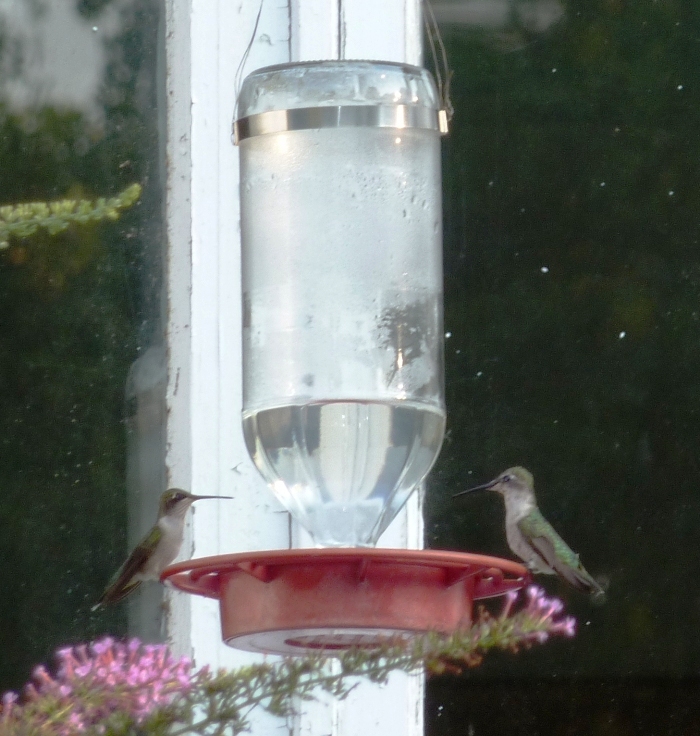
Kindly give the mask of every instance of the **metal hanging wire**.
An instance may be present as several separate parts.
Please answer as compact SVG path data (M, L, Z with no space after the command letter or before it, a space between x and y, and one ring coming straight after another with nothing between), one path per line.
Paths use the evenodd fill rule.
M264 3L264 0L260 0L260 3L252 33L250 39L239 64L234 79L235 96L234 115L234 122L238 116L238 101L242 85L244 70L253 44L255 40L260 21Z
M450 68L446 48L430 0L421 0L424 9L423 19L434 68L441 108L441 112L444 118L445 133L448 124L454 116L454 108L451 100L450 91L451 80L453 72ZM441 127L444 120L441 119Z

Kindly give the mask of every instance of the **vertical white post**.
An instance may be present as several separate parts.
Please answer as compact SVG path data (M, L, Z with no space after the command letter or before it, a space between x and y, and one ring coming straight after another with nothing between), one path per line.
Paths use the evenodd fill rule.
M231 139L236 73L253 33L259 4L248 0L166 0L168 132L168 426L167 463L170 483L198 493L234 496L233 500L201 502L192 508L184 551L186 557L259 549L289 547L289 517L276 502L249 459L241 430L240 237L239 233L238 154ZM251 658L221 643L218 607L212 600L171 592L168 633L175 649L192 655L198 665L237 666ZM265 4L243 74L261 66L289 61L289 15L287 7L269 0Z
M341 10L342 0L290 0L290 13L291 61L309 61L327 59L339 59L341 54L341 38L342 34L341 21L342 17Z
M291 546L289 518L261 480L248 456L241 430L240 228L239 224L238 153L231 143L230 130L234 110L236 73L251 38L260 5L258 0L166 0L168 193L168 392L167 463L169 483L203 494L233 495L234 500L200 502L191 513L184 555L194 557L248 550L284 548ZM288 0L264 0L260 20L242 76L261 66L289 61L331 58L359 58L420 63L420 0ZM363 684L344 702L303 703L293 731L306 736L419 736L422 732L422 678L396 674L385 688ZM169 600L168 635L175 650L193 657L197 665L236 667L254 658L221 644L218 605L210 600L172 591ZM416 494L380 541L383 547L421 547L422 519ZM251 717L253 733L274 733L288 730L280 722L259 714Z

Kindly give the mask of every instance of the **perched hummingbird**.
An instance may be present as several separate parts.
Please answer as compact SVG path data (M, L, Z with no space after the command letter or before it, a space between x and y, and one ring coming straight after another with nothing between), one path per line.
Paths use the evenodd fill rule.
M185 515L194 501L205 499L222 498L232 498L221 496L198 496L177 488L173 488L162 492L157 521L141 542L136 546L122 566L117 571L100 598L92 608L93 611L106 604L118 602L136 590L144 580L158 580L162 572L175 558L178 554L183 540Z
M506 537L511 550L524 561L527 567L535 573L556 574L579 590L592 594L599 599L604 596L604 590L596 580L584 569L577 554L573 552L540 512L537 506L534 488L534 478L528 470L518 466L506 470L492 481L458 493L454 497L460 496L477 490L492 490L500 493L504 499L506 511Z

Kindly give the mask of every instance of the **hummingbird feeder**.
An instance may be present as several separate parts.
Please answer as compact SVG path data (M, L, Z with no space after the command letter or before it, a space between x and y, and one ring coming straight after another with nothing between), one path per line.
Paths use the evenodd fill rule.
M527 569L516 563L478 555L436 551L375 549L376 541L435 463L444 436L440 135L447 130L434 83L427 70L405 64L362 61L326 61L279 65L258 70L244 79L233 133L240 152L243 301L243 428L249 454L276 497L310 534L318 548L236 554L188 561L169 567L162 576L183 590L220 599L224 640L233 646L256 651L291 653L356 645L372 646L385 639L433 630L448 633L470 624L473 600L505 593L528 582Z

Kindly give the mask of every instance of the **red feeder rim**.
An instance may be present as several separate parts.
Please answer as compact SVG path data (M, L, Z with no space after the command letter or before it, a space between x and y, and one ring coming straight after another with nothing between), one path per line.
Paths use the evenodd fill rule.
M330 652L352 646L376 646L387 640L434 631L448 634L471 625L473 601L498 596L523 587L531 581L529 571L519 563L489 556L449 551L360 548L327 548L250 552L195 559L173 564L162 573L161 578L183 591L220 600L222 635L228 645L250 651L285 654L302 654L311 650L325 649Z

